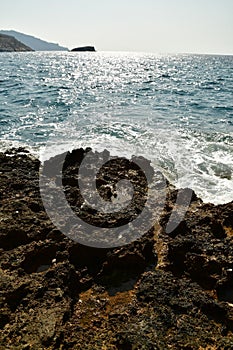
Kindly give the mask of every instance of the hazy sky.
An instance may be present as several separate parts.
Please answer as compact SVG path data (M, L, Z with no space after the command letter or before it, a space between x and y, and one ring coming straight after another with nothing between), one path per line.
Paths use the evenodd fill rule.
M98 51L139 51L168 53L179 52L210 53L218 53L233 54L233 0L120 0L18 0L1 0L1 20L0 29L12 29L36 36L49 41L56 42L70 48L82 45L94 45Z

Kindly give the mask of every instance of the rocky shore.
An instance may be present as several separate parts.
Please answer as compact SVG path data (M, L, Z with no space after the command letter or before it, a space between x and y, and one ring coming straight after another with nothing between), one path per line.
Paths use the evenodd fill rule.
M161 349L233 349L233 202L222 205L204 204L193 192L190 205L184 218L172 232L167 233L166 226L175 204L178 191L166 181L166 201L159 220L147 233L133 242L121 247L104 249L85 246L70 239L59 231L50 220L44 208L39 189L39 172L40 162L23 149L12 149L4 153L0 153L0 174L1 178L0 197L1 201L0 262L0 350L13 349L77 349L88 350L101 349L144 350ZM77 186L77 175L79 166L87 150L80 149L68 154L63 169L62 182L67 200L73 211L85 220L98 226L111 227L131 220L142 211L143 198L142 193L147 187L146 179L133 162L121 161L113 167L108 165L98 174L97 189L104 199L111 202L116 181L124 177L129 178L134 184L135 194L133 203L125 214L101 217L96 212L85 206ZM59 162L59 156L46 163L52 177L52 171Z

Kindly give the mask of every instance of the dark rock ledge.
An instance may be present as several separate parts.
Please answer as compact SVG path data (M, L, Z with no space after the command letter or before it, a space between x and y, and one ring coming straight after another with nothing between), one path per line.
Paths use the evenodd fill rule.
M174 232L167 234L165 228L175 202L177 190L167 183L167 199L160 221L139 240L126 246L113 249L102 249L92 248L75 243L59 232L46 215L40 196L38 180L39 161L21 149L0 153L1 199L0 264L0 349L91 349L233 349L233 202L223 205L204 204L194 194L190 206L183 220ZM63 170L63 183L67 198L74 210L78 210L81 198L76 186L77 168L85 153L81 148L68 155ZM110 167L106 169L105 175L99 174L97 186L102 196L107 200L112 197L106 182L116 181L116 173L121 174L121 166L114 175ZM47 165L52 170L56 164L53 158ZM92 220L91 213L86 209L86 219ZM135 190L140 179L135 178Z

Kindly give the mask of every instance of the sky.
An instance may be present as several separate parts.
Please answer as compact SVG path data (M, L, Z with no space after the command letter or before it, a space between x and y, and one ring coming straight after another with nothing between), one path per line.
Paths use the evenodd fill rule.
M200 53L233 54L233 0L116 0L19 0L0 0L1 16L0 29L11 29L35 36L48 41L58 43L71 49L78 46L87 45L93 45L99 51L134 51L160 53Z

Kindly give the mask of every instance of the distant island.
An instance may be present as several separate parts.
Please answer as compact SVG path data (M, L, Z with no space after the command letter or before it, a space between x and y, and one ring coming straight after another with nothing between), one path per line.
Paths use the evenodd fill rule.
M19 41L14 37L9 35L1 34L0 32L0 52L23 52L34 51L32 48L26 45Z
M85 46L81 47L78 47L71 50L73 52L84 52L88 51L91 52L95 52L95 50L96 52L95 47L91 46Z
M27 47L31 49L32 50L27 50L27 51L69 51L68 48L60 46L59 44L51 43L29 35L12 30L0 30L0 34L5 35L7 35L13 37L18 41L25 45ZM13 51L26 51L26 50L12 50Z

